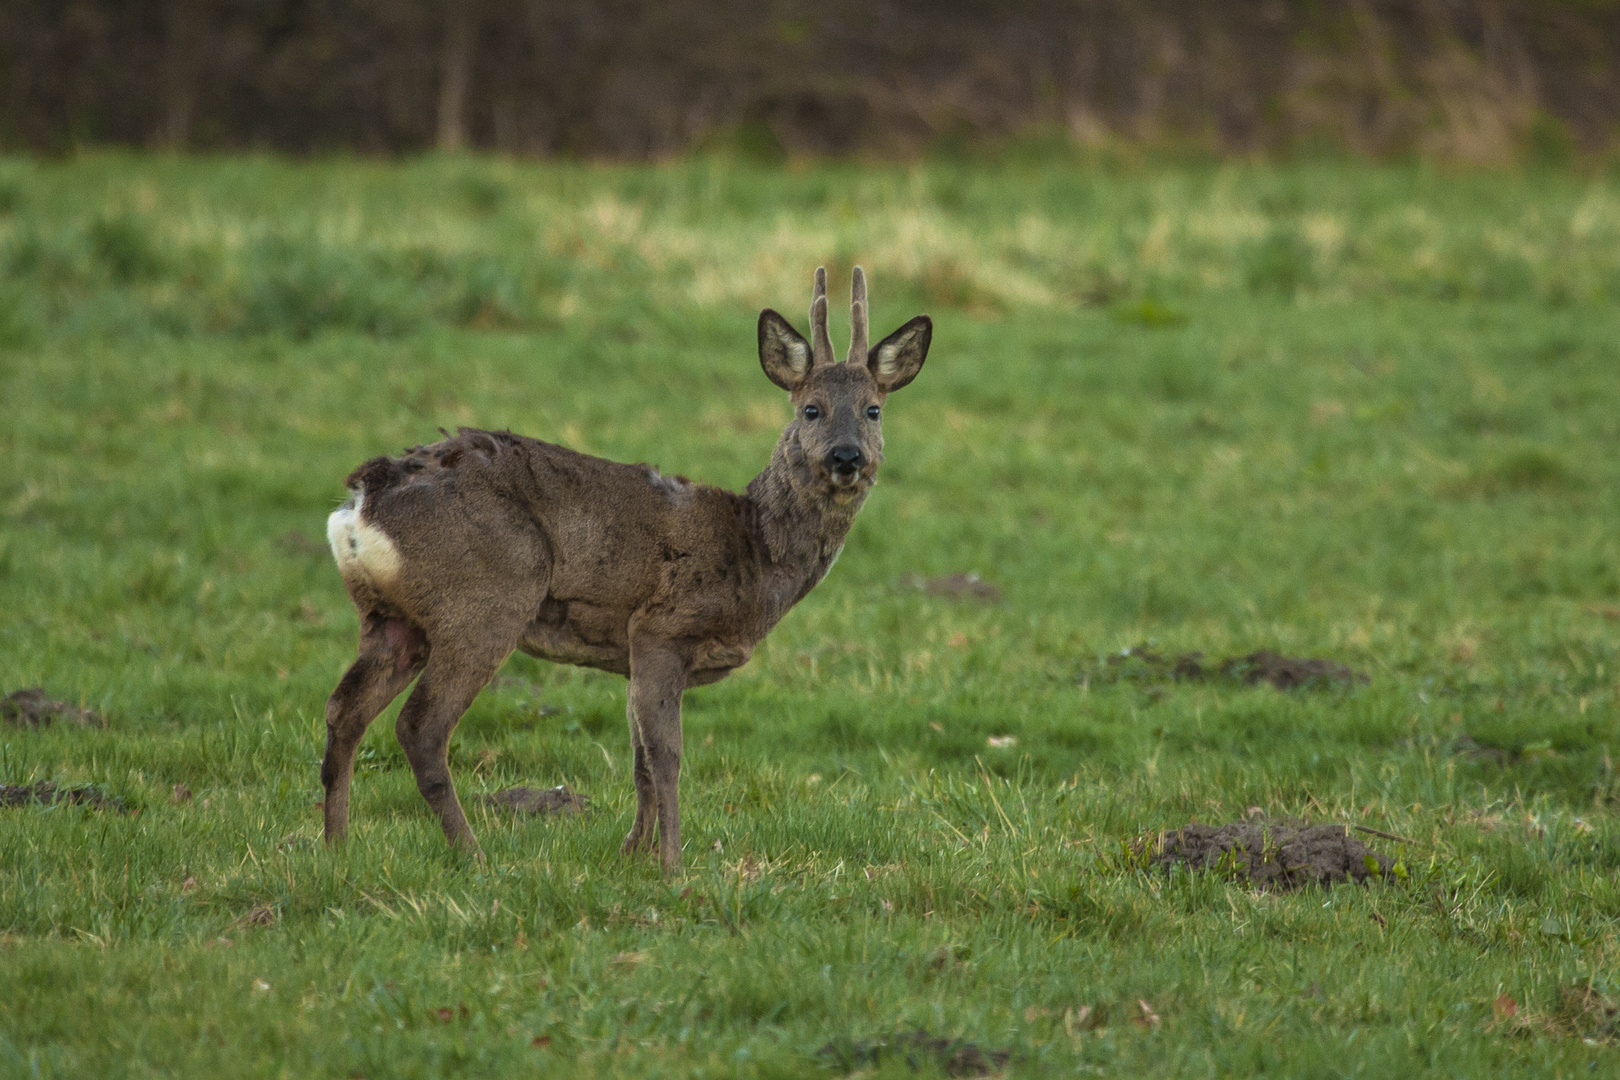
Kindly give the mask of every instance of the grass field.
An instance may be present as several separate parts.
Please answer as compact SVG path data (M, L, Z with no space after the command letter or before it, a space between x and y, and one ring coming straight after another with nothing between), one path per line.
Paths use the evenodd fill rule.
M0 783L93 783L137 813L64 805L0 810L0 1074L11 1076L755 1076L944 1074L951 1060L907 1040L916 1030L1010 1054L1007 1075L1577 1076L1620 1072L1620 783L1620 180L1600 172L1461 173L1351 165L1096 167L1068 159L771 169L717 159L640 168L446 159L403 163L89 156L60 164L0 158L0 691L35 685L106 714L107 729L0 727ZM516 431L738 487L763 465L788 408L757 368L754 319L767 304L802 318L813 267L827 262L841 293L857 260L871 272L878 332L926 309L937 321L929 365L887 408L888 463L836 569L732 679L686 697L686 875L673 881L617 852L634 807L621 679L514 658L462 721L451 759L488 861L448 851L383 717L361 751L350 846L327 852L318 839L324 699L353 653L356 619L319 537L352 465L463 423ZM1120 844L1155 829L1241 818L1252 805L1276 816L1363 824L1400 836L1405 882L1272 896L1211 876L1147 874ZM1348 662L1370 682L1295 690L1156 681L1107 658L1142 643L1217 657L1263 648ZM594 800L587 818L518 820L470 804L476 792L565 782ZM932 596L913 579L975 571L1003 591L1000 602Z

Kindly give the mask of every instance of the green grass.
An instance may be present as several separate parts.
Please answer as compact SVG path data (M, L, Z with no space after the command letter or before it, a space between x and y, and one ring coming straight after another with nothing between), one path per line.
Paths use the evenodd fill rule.
M0 811L0 1074L22 1076L836 1075L851 1067L910 1077L905 1052L856 1061L862 1044L918 1029L1012 1053L1010 1075L1569 1076L1620 1070L1620 837L1612 756L1620 753L1620 181L1572 172L1459 173L1347 165L1099 170L1060 160L987 166L757 168L716 158L642 169L444 159L402 164L93 156L65 163L0 160L0 690L36 684L106 713L109 729L0 730L0 782L93 782L139 811L129 816L71 806ZM505 428L739 487L762 465L788 411L753 355L757 308L803 309L818 261L844 283L855 260L871 270L878 332L927 309L938 326L929 366L887 409L888 462L837 568L731 680L687 695L687 874L674 882L616 852L634 809L621 680L517 658L465 716L452 752L462 798L514 783L569 783L595 802L589 818L521 822L473 808L487 863L448 851L383 717L364 744L348 849L326 852L318 840L323 701L352 654L356 619L318 539L352 465L461 423ZM1119 845L1149 830L1240 818L1249 807L1397 832L1408 883L1272 897L1211 877L1146 875ZM1371 676L1366 687L1296 691L1141 681L1105 658L1139 642L1218 657L1263 648L1345 661ZM909 578L974 570L1005 591L998 605L931 597Z

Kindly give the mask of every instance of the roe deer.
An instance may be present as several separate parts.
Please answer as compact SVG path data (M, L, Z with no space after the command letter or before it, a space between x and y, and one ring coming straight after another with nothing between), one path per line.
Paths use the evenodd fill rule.
M747 661L757 643L831 568L882 461L881 410L888 394L910 383L925 362L933 331L929 317L919 315L869 350L865 277L854 269L851 344L845 363L836 362L829 337L825 269L817 269L808 343L773 309L760 313L758 351L766 377L790 394L794 412L765 469L739 494L661 474L650 465L614 463L519 435L463 428L443 441L363 463L346 480L352 495L329 519L328 538L360 621L359 654L327 702L327 750L322 766L326 840L346 837L353 758L368 724L419 674L395 727L419 787L452 844L478 847L453 788L447 761L447 744L459 718L515 648L540 658L625 674L638 810L621 851L650 850L656 829L664 871L674 874L682 863L677 787L682 748L681 701L684 688L716 682Z

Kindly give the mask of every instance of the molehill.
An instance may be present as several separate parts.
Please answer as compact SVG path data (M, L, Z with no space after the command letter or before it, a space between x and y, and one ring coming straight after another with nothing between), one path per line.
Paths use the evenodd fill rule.
M1195 870L1224 872L1264 890L1287 891L1311 885L1329 885L1346 882L1361 884L1383 879L1395 865L1392 859L1367 847L1352 834L1352 826L1332 824L1279 823L1258 819L1219 826L1191 823L1175 831L1149 837L1139 842L1138 851L1150 851L1149 866L1167 871L1178 864Z

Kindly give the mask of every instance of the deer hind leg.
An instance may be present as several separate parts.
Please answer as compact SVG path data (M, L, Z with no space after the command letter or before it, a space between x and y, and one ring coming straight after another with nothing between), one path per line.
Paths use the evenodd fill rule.
M359 656L346 672L326 704L327 744L320 775L325 792L324 811L324 837L328 843L343 841L347 836L350 792L355 752L370 723L411 682L426 660L426 639L406 622L366 614L362 620Z
M637 807L634 822L621 847L621 853L625 854L652 849L657 816L656 789L649 766L645 745L635 712L633 695L627 695L627 710L634 757L633 773L637 796Z
M512 648L509 641L505 648L474 651L435 648L396 723L396 734L414 772L419 792L439 817L446 837L453 845L477 850L478 844L454 791L447 756L449 739L464 712L494 675Z
M685 663L676 652L654 646L640 646L632 640L631 671L629 689L630 707L641 737L643 757L654 788L660 857L666 875L673 875L681 870L681 838L678 799L678 785L682 744L681 701L685 680ZM640 780L638 775L638 804L641 796ZM638 809L638 821L645 823Z

